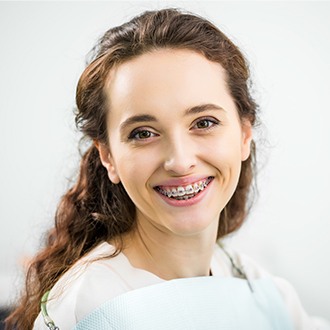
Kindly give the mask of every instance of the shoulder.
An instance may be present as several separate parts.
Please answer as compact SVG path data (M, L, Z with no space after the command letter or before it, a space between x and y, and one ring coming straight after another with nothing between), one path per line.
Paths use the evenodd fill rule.
M237 269L245 274L251 280L263 278L267 277L271 277L270 273L269 273L250 257L231 248L221 243L215 245L215 247L211 264L212 273L217 276L232 277L239 277Z
M112 257L111 256L114 252L114 248L105 242L97 247L79 261L60 278L50 292L47 304L47 310L49 315L61 330L72 329L77 322L104 302L130 290L132 281L128 280L132 277L132 270L127 260L122 254ZM34 329L44 329L43 319L40 314L35 322Z
M218 246L215 249L214 257L226 267L226 271L227 276L235 276L235 271L232 266L230 259L241 269L243 270L249 280L255 280L265 278L271 279L281 296L288 312L294 324L294 329L305 330L330 329L327 327L317 325L317 321L308 315L304 309L297 293L293 286L286 280L280 277L272 275L252 258L242 253L236 251L226 246L225 250ZM220 259L227 259L225 262Z

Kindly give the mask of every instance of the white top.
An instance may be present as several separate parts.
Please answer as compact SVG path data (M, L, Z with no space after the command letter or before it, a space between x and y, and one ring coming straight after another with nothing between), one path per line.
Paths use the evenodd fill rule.
M107 243L102 243L81 259L69 270L62 276L52 289L48 298L47 309L49 315L61 330L71 330L77 323L103 303L115 297L132 290L164 282L164 280L149 272L132 266L123 252L112 258L101 258L111 255L114 251L114 247ZM271 277L283 297L284 302L293 321L296 330L329 330L330 326L308 316L304 310L295 291L291 285L283 279L271 276L248 257L230 251L231 256L236 264L243 268L248 278L253 279ZM222 249L216 245L211 263L212 276L234 277L232 265ZM34 330L48 329L47 328L40 313L34 324Z

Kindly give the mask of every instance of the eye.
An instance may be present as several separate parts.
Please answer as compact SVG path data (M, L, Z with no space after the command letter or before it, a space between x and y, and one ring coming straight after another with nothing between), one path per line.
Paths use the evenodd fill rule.
M212 123L208 120L204 119L205 120L201 120L197 122L196 127L200 129L208 128L211 124Z
M203 118L198 120L197 120L194 125L193 128L201 130L204 130L209 129L217 125L219 125L220 121L214 118Z
M144 129L136 129L132 131L128 137L129 140L143 140L148 139L152 137L156 136L156 134L148 130Z

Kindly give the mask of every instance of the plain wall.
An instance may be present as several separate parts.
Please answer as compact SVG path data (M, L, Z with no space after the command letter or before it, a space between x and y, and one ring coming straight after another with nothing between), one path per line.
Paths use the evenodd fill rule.
M85 65L85 56L99 36L109 28L122 23L141 11L171 6L180 7L199 13L214 22L239 45L250 61L256 99L260 106L262 124L255 133L260 143L258 157L262 165L258 179L259 196L246 223L238 233L229 239L229 243L255 259L273 274L287 278L295 287L307 311L311 314L330 318L330 264L328 254L330 250L330 210L329 206L330 162L329 96L330 92L330 2L203 2L177 1L171 2L110 1L100 2L0 2L0 150L1 154L0 173L0 304L9 304L16 295L23 263L40 245L42 235L51 225L58 200L69 184L69 178L74 175L78 160L77 148L79 136L75 131L73 112L76 83Z

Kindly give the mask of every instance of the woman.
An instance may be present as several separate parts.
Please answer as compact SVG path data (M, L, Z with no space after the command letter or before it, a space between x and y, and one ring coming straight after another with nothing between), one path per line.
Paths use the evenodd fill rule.
M272 277L247 258L225 250L217 241L240 227L248 212L248 200L254 173L255 151L252 129L256 122L256 105L248 90L249 74L246 62L238 48L216 27L203 18L172 9L146 12L127 23L106 32L95 48L95 55L78 82L76 123L91 144L82 157L78 181L63 197L57 211L55 227L50 231L45 248L33 259L27 277L26 292L17 308L7 320L7 328L22 329L173 329L315 329L312 320L306 315L293 289L285 280Z

